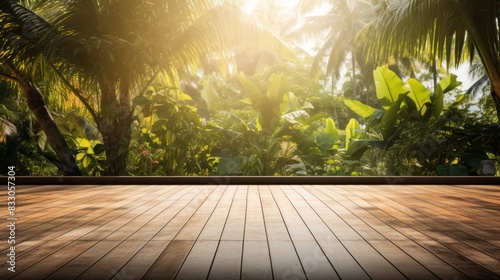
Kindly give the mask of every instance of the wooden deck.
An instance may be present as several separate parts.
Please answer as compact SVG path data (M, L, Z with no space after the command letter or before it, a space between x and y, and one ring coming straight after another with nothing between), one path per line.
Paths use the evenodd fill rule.
M467 186L455 185L172 185L87 185L83 186L18 186L16 196L16 273L8 272L7 255L9 251L7 226L1 226L1 254L0 279L266 279L500 279L500 187L484 185ZM0 193L2 221L7 224L7 192Z

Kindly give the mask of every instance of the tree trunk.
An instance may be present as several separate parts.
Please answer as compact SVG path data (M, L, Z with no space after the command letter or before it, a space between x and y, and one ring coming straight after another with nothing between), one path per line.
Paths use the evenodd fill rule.
M500 88L496 89L493 85L491 87L491 91L490 92L493 99L493 102L495 106L497 115L497 121L500 125L500 98L498 93L500 92Z
M102 121L99 127L104 128L101 131L105 148L107 166L104 175L113 176L125 176L129 175L127 172L127 167L128 147L130 143L131 135L131 129L130 131L131 122L129 116L124 115L118 116L118 113L113 123L110 120Z
M104 174L110 176L127 176L127 162L128 152L131 136L132 113L130 107L129 100L125 97L121 96L120 102L117 100L116 87L111 79L101 78L99 83L101 88L101 114L98 123L98 128L102 135L105 148L107 165ZM122 95L128 95L128 88L120 89Z
M26 99L29 108L32 112L45 133L48 141L56 154L59 161L60 162L55 164L61 169L64 175L74 176L78 176L82 175L80 170L77 165L75 159L64 138L46 106L42 95L36 86L27 78L18 71L13 65L6 63L7 67L20 86Z

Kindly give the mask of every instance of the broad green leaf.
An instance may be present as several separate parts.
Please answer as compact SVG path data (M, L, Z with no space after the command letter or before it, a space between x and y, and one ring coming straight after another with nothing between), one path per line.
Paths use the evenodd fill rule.
M346 153L344 155L345 158L351 160L359 160L363 155L370 147L366 142L354 139L353 138L350 142L348 149L346 149Z
M360 101L343 98L342 100L347 107L360 116L364 118L367 118L373 115L373 114L378 110L368 105L361 103Z
M245 159L241 156L239 155L235 157L221 157L219 161L218 168L218 175L230 175L241 174L242 172L243 160Z
M313 122L321 119L327 117L325 116L329 116L326 114L316 114L312 116L307 119L302 121L301 123L306 126L311 124Z
M476 170L480 170L481 166L481 161L489 159L489 158L486 152L479 148L473 148L466 150L462 156L461 160L467 165L476 169Z
M417 80L412 78L407 81L407 83L410 89L410 92L408 93L408 97L412 99L414 102L418 110L422 116L424 115L427 109L426 105L424 104L431 103L431 92L421 83Z
M98 155L104 152L105 150L105 146L103 144L99 143L97 143L94 147L94 151L96 155Z
M283 98L283 103L281 104L285 106L281 107L281 112L282 114L294 111L301 109L301 106L299 100L292 92L288 92Z
M334 119L328 118L326 120L326 134L330 135L331 136L336 139L340 138L339 137L338 131L335 125Z
M392 104L398 100L399 95L407 93L409 89L397 75L386 66L382 67L378 67L374 72L374 79L375 81L377 98L384 101L384 108L387 110Z
M303 110L308 109L314 109L314 107L311 103L307 102L303 103L301 107L299 108Z
M91 161L90 157L86 155L82 158L82 161L81 162L83 167L86 168L90 165Z
M361 129L359 124L356 120L351 118L345 130L346 134L346 150L348 150L350 146L350 143L352 139L359 139L362 135Z
M263 94L257 86L257 85L250 80L245 74L241 73L237 75L238 82L239 81L248 97L253 103L257 103L264 96Z
M299 123L301 119L302 120L308 119L310 117L308 113L306 111L302 110L297 110L283 115L282 117L285 121L286 120L291 123Z
M261 117L257 117L256 121L256 125L257 131L262 131L263 129L261 122Z
M272 74L270 78L269 79L270 85L268 89L267 94L268 98L273 102L280 102L283 100L283 96L288 93L288 89L289 87L288 82L285 76L284 75L276 74Z
M85 157L85 153L78 153L76 157L76 160L80 161Z
M400 95L399 99L394 103L389 108L384 115L382 119L382 131L383 139L387 141L394 133L396 129L397 117L398 113L400 110L402 101L405 99L406 95Z
M319 133L316 138L316 142L319 148L323 151L328 151L332 148L335 143L336 140L339 140L331 135L324 133Z
M440 86L443 93L443 94L452 90L456 88L462 84L463 83L457 80L457 76L453 74L450 74L450 75L446 77L439 82L439 86Z
M207 104L207 107L209 111L213 110L215 105L219 100L219 95L217 91L213 85L211 81L207 81L204 86L201 95Z
M188 94L184 93L180 93L178 97L178 100L183 101L192 101L191 95L190 97Z
M84 138L77 138L79 146L82 148L87 148L91 147L91 145L90 141Z
M141 106L145 104L149 101L146 97L142 96L138 96L133 99L133 106L137 106L139 105Z

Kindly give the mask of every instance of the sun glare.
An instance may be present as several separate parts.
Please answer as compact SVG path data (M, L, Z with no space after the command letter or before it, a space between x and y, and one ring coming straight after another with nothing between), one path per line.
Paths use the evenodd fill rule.
M286 10L290 10L294 9L297 5L299 1L300 0L282 1L272 0L273 4L277 6L280 9ZM251 13L260 2L261 1L266 1L264 0L246 0L245 3L244 9L247 13Z

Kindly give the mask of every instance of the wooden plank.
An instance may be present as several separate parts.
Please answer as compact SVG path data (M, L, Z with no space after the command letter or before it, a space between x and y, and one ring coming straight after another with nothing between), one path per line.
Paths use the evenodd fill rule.
M90 213L91 220L87 223L58 237L59 240L67 239L72 240L76 238L83 240L101 240L108 236L119 228L125 225L135 218L149 209L157 203L159 203L158 197L160 197L169 191L168 189L155 188L155 191L150 192L145 196L142 195L143 192L138 191L134 192L138 195L130 197L131 202L109 207L115 210L94 218ZM128 199L123 201L129 201Z
M52 279L56 280L63 279L75 279L83 273L88 269L95 263L120 243L119 241L100 241L77 257L73 259L48 277L45 279Z
M169 224L171 220L177 216L182 211L187 207L187 205L197 198L199 194L201 194L204 188L197 188L194 186L185 186L183 190L178 193L175 197L172 197L173 202L167 207L152 219L139 230L132 234L128 239L146 240L150 240L154 238L157 234Z
M425 240L424 235L420 233L417 235L415 230L404 223L396 219L380 209L387 209L385 208L372 207L367 210L379 219L387 223L395 231L399 232L409 239L390 239L396 245L422 265L440 278L443 279L466 279L466 276L451 265L440 258L428 250L423 246L417 242L420 240ZM368 195L364 195L363 197L365 200Z
M101 222L99 218L108 213L118 214L120 211L114 211L116 206L117 209L133 201L128 198L120 200L113 204L102 202L96 206L102 206L94 208L98 210L93 210L89 212L82 211L82 216L78 218L79 223L71 223L71 220L64 220L61 225L55 226L51 224L52 222L50 214L46 213L49 220L47 223L42 223L39 227L31 228L30 231L22 231L16 242L21 243L29 237L33 240L43 240L41 241L51 240L74 230L78 231L75 238L69 238L72 240L83 235L81 231L86 232L93 228L87 226L92 223ZM125 197L131 197L130 193ZM24 223L21 227L25 227ZM28 253L28 251L22 253Z
M108 235L103 238L109 240L124 240L129 238L134 237L133 240L150 240L152 236L149 236L149 238L137 238L136 233L141 232L143 228L155 218L168 208L179 199L179 198L190 190L190 188L184 188L180 187L169 191L169 192L157 197L155 200L148 203L151 207L146 211L142 213L137 216L132 220L123 226L117 229ZM85 238L91 237L87 235L82 238Z
M304 186L303 188L294 186L294 190L302 197L294 196L293 202L296 208L300 208L301 212L308 211L306 216L310 218L306 220L313 234L341 279L370 279L367 274L353 257L340 240L336 232L346 233L346 230L339 230L339 228L348 228L348 232L352 232L358 234L346 223L337 223L338 227L329 227L328 222L324 219L329 215L336 215L326 205L309 191L310 186ZM347 239L345 234L341 235L345 241Z
M110 279L145 245L146 241L132 240L125 240L96 262L88 269L84 273L80 275L78 279Z
M210 194L186 223L175 237L176 240L197 240L201 232L204 228L209 219L213 213L220 200L225 192L226 186L217 186Z
M339 279L338 275L314 238L309 229L300 216L301 209L295 209L288 199L285 193L280 187L277 186L271 189L271 190L282 215L295 248L300 259L307 278L318 279Z
M21 271L17 271L13 279L42 279L48 276L54 272L58 269L63 266L89 248L93 246L97 242L93 241L75 241L70 244L53 253L45 258L29 267L18 267L21 268L26 268ZM9 275L5 274L6 269L2 269L0 272L0 279L7 279Z
M241 267L243 243L245 228L245 222L248 186L238 186L223 230L217 250L215 254L212 266L209 273L209 279L239 279L241 275Z
M247 201L247 192L248 186L238 186L238 188L233 199L233 203L230 210L226 223L224 227L222 237L221 235L221 240L226 241L243 240L245 228L246 205Z
M453 186L439 185L417 186L403 185L357 186L297 186L276 185L270 186L111 186L48 186L19 188L18 231L16 250L18 274L7 273L7 263L0 264L0 278L25 279L39 278L56 279L92 278L117 279L165 278L170 279L304 279L308 278L330 279L338 274L340 279L398 279L402 276L411 279L500 279L500 189L495 186ZM0 245L0 253L6 253L6 242Z
M294 247L283 219L280 211L276 203L268 186L259 186L259 191L268 241L269 251L274 279L305 279L305 273L302 267L300 260Z
M241 275L242 279L272 279L273 275L272 271L270 255L262 208L258 186L250 186L248 190L247 199L246 221L245 228L243 250L242 270Z
M173 240L174 238L189 220L198 209L201 206L214 190L217 187L211 186L203 186L201 193L198 194L180 211L159 231L155 235L152 240Z
M205 187L208 196L203 195L200 199L191 201L194 202L184 209L185 213L177 216L181 222L185 217L189 216L189 220L185 222L175 235L173 236L173 240L162 254L156 261L145 276L146 279L157 279L158 277L170 279L174 278L178 273L185 260L192 248L195 242L217 204L220 200L225 190L225 187Z
M228 217L229 212L232 206L235 194L238 187L233 185L229 185L226 190L224 194L212 215L201 233L198 240L203 241L218 241L221 239L222 233L226 224Z
M240 238L240 240L223 240L219 243L213 264L210 270L208 279L220 280L233 279L240 279L241 275L241 270L242 252L243 242Z
M371 202L375 205L403 223L408 226L423 233L425 237L415 241L428 250L435 254L440 258L447 262L456 269L468 275L469 277L482 279L485 275L491 277L492 273L490 270L483 268L454 251L446 245L455 240L438 229L428 226L427 223L430 223L429 219L418 215L414 216L404 213L405 209L410 212L411 210L399 203L406 203L400 196L396 203L393 199L386 197L384 192L379 191L377 192L370 192L369 194L379 200L379 202ZM462 251L466 256L469 251Z
M198 240L194 245L182 266L177 274L176 279L184 279L188 280L193 279L207 279L214 257L216 251L220 241L208 240Z
M48 241L34 249L30 250L30 254L25 254L20 257L18 256L19 252L16 249L16 263L15 268L16 274L22 275L20 273L34 265L40 261L48 257L55 252L56 252L66 245L65 242L59 241ZM2 265L0 272L0 276L4 279L6 279L2 277L7 275L12 276L12 273L6 269L7 263L3 260ZM6 255L3 255L5 260L7 259Z
M172 240L169 244L165 250L161 254L147 272L142 279L173 279L178 272L184 260L190 251L194 243L194 240Z
M438 279L437 277L408 254L408 252L403 251L394 244L395 240L399 240L408 241L409 239L399 232L395 230L385 223L379 220L365 209L370 209L371 205L365 202L357 196L353 196L348 198L343 194L336 193L336 201L347 209L361 221L387 239L383 240L371 239L366 238L366 242L389 261L398 271L408 277L412 276L418 279ZM400 265L404 262L404 266Z
M201 278L206 279L210 270L221 237L232 203L237 186L227 186L226 190L223 195L214 211L199 236L191 251L187 257L178 274L176 279L190 279Z
M115 273L112 279L118 279L116 280L127 279L142 279L153 264L170 243L170 240L161 240L159 241L150 241L136 254L119 270Z
M273 279L273 274L272 270L268 243L264 240L245 240L243 246L242 266L241 271L241 279Z

